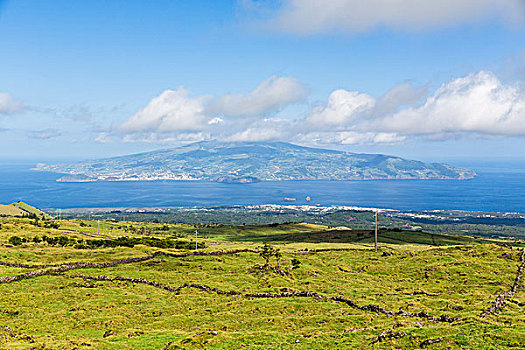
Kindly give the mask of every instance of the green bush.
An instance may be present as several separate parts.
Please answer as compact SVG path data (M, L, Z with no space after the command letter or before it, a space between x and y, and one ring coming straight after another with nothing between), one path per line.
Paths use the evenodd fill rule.
M15 246L19 246L20 245L23 243L23 239L17 236L11 236L8 241L11 244Z
M265 263L263 267L267 269L270 267L270 260L273 256L274 257L278 267L279 263L282 256L278 248L274 248L266 243L265 243L263 247L262 246L261 251L259 254L265 261Z
M46 228L51 228L58 229L60 226L61 225L57 222L50 221L46 221L43 226Z
M300 267L301 263L298 259L294 258L291 260L292 268L292 269L296 269Z
M140 244L152 247L161 248L188 249L186 250L195 249L195 243L190 241L180 240L174 240L169 238L165 239L161 239L153 237L133 238L135 237L119 237L115 239L82 239L68 238L67 236L51 237L44 235L41 239L37 237L33 237L33 242L38 243L42 241L52 246L58 245L61 246L72 246L79 249L114 247L133 247ZM205 242L198 242L197 248L200 249L205 248Z

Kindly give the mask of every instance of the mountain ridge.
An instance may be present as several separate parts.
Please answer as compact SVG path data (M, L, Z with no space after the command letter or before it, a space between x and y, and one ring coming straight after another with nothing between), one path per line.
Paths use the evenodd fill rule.
M440 163L426 163L390 155L357 153L302 146L284 142L239 142L202 141L178 147L121 156L66 164L42 165L36 170L49 171L65 175L56 181L72 182L104 181L198 180L228 182L243 182L297 180L361 180L384 179L468 179L477 175L471 170Z

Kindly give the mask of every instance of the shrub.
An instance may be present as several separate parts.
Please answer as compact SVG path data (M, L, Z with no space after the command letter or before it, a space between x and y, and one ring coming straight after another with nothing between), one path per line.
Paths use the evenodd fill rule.
M130 237L119 237L115 239L82 239L70 238L66 236L50 237L43 234L42 238L36 236L31 239L35 243L44 242L51 246L72 246L78 249L88 249L110 247L134 247L135 245L142 244L147 246L160 248L191 249L195 249L195 243L190 241L180 240L174 240L170 238L165 239L161 239L153 237L144 237L140 238ZM27 241L27 239L14 236L9 239L9 242L13 245L19 245ZM205 248L205 242L198 242L198 249Z
M70 239L68 237L64 236L60 236L58 239L58 244L61 246L65 246L69 244L70 243Z
M262 251L258 254L265 260L265 263L263 267L267 269L270 267L270 259L274 256L277 262L277 265L279 265L279 261L282 256L278 248L274 248L266 243L265 243L261 250Z
M296 269L300 267L301 263L298 259L294 258L291 260L292 268L292 269Z
M17 236L11 236L8 241L11 244L15 246L21 245L23 241L22 238L21 238Z
M61 226L60 225L58 222L48 221L46 222L44 222L44 227L47 228L52 228L57 229Z

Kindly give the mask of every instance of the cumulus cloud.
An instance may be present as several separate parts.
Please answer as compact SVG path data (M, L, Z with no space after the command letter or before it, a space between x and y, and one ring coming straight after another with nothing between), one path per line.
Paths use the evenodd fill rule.
M214 139L234 141L258 141L281 140L309 144L389 144L403 142L411 138L423 138L437 140L461 137L525 136L525 91L520 85L504 84L493 73L482 71L446 82L430 93L428 86L418 86L405 82L395 86L379 97L374 97L363 92L340 89L333 91L325 102L312 108L299 117L287 118L285 113L275 113L276 109L284 99L274 103L261 103L246 107L247 101L261 101L258 96L278 96L257 92L269 89L278 79L273 77L260 84L256 89L244 95L227 95L214 99L208 96L192 97L182 87L175 91L168 90L152 100L146 107L135 114L120 128L125 131L124 142L182 143ZM265 116L257 115L264 110L274 110ZM242 112L236 112L232 106L238 106ZM239 118L247 113L252 118ZM215 103L213 114L210 106ZM98 141L103 142L107 134ZM220 117L214 113L222 112Z
M232 122L241 117L253 117L270 115L290 105L304 100L308 90L293 77L286 77L272 76L262 82L253 90L245 94L227 94L215 98L210 95L205 95L191 98L188 91L181 87L176 90L167 90L150 101L147 106L140 110L119 126L118 130L126 134L163 133L201 132L214 129L223 130L232 126ZM136 137L128 137L132 140Z
M340 89L331 93L326 104L327 105L315 107L309 114L306 119L307 123L313 124L318 127L342 127L349 124L364 113L371 110L375 104L375 99L369 95L360 93L356 91L348 91Z
M436 1L402 0L284 0L282 6L276 10L267 23L268 27L275 28L288 33L304 35L329 32L336 32L357 33L383 27L405 30L413 30L432 29L490 18L497 18L505 22L518 23L525 21L525 2L521 0L444 0ZM244 1L245 8L255 11L261 7L247 6L250 2Z
M278 140L283 137L283 133L279 130L271 128L250 128L234 134L226 138L227 141L249 141L254 142L263 141Z
M137 112L121 125L121 129L125 132L133 132L156 131L160 132L181 131L191 131L200 130L207 124L207 117L204 111L204 102L211 97L207 96L202 96L195 98L188 97L189 92L180 86L177 90L167 90L157 97L153 98L146 107Z
M274 75L259 84L255 89L246 94L228 94L220 97L213 101L209 107L209 112L232 117L262 115L277 110L294 103L304 100L307 94L307 89L293 77L279 77Z
M210 140L211 138L210 134L205 133L201 132L196 132L168 133L156 133L151 133L133 134L125 135L121 141L128 143L133 143L137 142L146 143L188 143L201 141Z
M443 134L471 133L489 135L518 135L525 136L525 93L516 86L506 86L492 73L484 71L456 79L442 85L422 106L405 109L374 123L371 127L385 131L400 133L407 135L417 135L426 134L430 135Z
M418 87L414 86L408 82L404 82L393 87L378 99L374 107L373 116L383 116L395 112L403 106L409 106L417 104L424 100L428 92L428 86L424 86Z
M299 135L298 140L305 143L322 145L327 144L356 145L357 144L389 144L398 143L406 140L406 136L397 135L396 133L374 132L339 131L341 132L311 132Z
M19 112L24 111L25 107L22 103L14 99L10 94L6 93L0 93L0 114L4 114L9 115Z
M335 90L329 96L327 102L323 105L314 107L305 118L305 122L310 125L322 129L334 129L339 130L358 125L362 122L368 122L376 118L380 118L398 111L405 106L411 106L419 103L423 101L427 94L428 86L416 87L406 81L393 87L382 96L378 98L373 97L367 94L356 91L349 91L342 89Z
M400 84L391 89L383 96L376 98L356 91L336 90L329 97L325 105L314 108L304 119L305 123L310 129L302 127L300 139L317 143L354 144L385 143L393 143L405 141L409 137L422 137L434 140L442 140L466 136L480 137L503 136L525 136L525 91L518 85L505 85L491 72L480 71L445 83L429 96L427 86L415 87L407 83Z

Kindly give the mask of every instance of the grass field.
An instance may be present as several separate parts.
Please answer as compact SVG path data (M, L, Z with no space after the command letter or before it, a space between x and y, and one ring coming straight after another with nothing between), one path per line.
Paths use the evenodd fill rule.
M27 213L26 212L19 208L11 204L9 205L0 204L0 215L5 216L22 216Z
M32 206L20 201L9 204L5 205L6 204L0 204L0 216L10 217L15 216L28 216L32 215L36 216L40 218L49 219L52 217L44 212Z
M25 218L0 218L0 349L177 349L181 348L232 349L266 349L427 348L438 349L463 348L484 349L525 348L525 293L522 280L516 280L519 271L523 271L523 244L519 242L403 231L380 231L380 252L373 252L373 231L338 229L319 225L293 224L254 226L232 226L212 225L196 228L190 225L123 222L62 221L59 228L46 227ZM195 229L206 248L196 251L159 248L142 244L124 247L77 249L73 243L51 245L34 238L63 236L77 240L111 240L121 236L192 241ZM278 263L273 256L267 269L259 252L265 242L280 250L282 257ZM510 291L501 306L490 310L499 294ZM27 241L14 246L10 240L14 235ZM299 262L298 268L292 269L292 259ZM208 255L204 252L221 252Z

